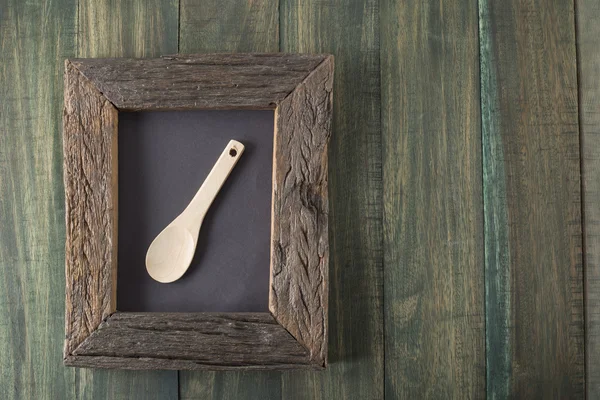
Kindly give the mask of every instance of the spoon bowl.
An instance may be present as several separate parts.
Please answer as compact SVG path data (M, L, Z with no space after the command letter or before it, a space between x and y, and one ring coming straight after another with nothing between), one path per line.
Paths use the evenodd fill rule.
M149 274L154 280L163 283L169 283L175 281L184 275L194 256L196 244L192 234L185 227L174 224L170 224L153 240L146 255L146 267Z

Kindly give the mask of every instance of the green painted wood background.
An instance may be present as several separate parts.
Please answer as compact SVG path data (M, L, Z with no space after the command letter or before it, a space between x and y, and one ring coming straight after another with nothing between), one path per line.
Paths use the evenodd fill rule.
M0 0L0 399L363 399L600 398L600 30L600 3L596 0L477 0ZM334 132L330 148L331 243L329 368L322 372L250 372L100 371L64 368L61 362L64 327L64 200L62 180L62 61L68 57L148 57L180 52L281 52L327 52L335 55Z

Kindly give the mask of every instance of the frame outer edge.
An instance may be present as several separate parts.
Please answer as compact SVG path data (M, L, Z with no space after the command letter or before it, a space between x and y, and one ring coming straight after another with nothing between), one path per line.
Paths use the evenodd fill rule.
M269 312L250 313L127 313L116 312L108 318L65 359L66 365L134 369L146 368L155 369L197 369L218 370L287 369L291 368L320 369L310 358L307 350L279 324Z
M278 103L275 112L275 140L274 147L271 269L269 299L269 309L275 320L307 350L312 363L284 366L257 365L243 369L279 369L296 368L323 369L327 363L329 248L328 226L327 149L331 133L333 80L333 55L324 55L323 61L286 97ZM65 60L65 100L63 126L66 240L66 299L64 365L105 368L156 369L160 365L152 358L128 366L121 357L88 356L73 355L73 351L97 329L116 309L117 210L118 110L74 64ZM289 227L294 216L304 221L303 230L295 231L299 253L294 254L282 246L281 227ZM285 145L276 138L283 135L282 130L291 135ZM303 264L299 254L303 253L314 261ZM210 366L190 365L189 369L215 369ZM282 163L285 148L294 152ZM290 172L302 174L301 180L291 178ZM286 173L277 166L286 166L290 168ZM298 207L297 214L287 206ZM282 179L278 190L277 179ZM276 209L275 202L283 206ZM282 258L289 254L293 259Z
M298 370L319 371L324 369L323 365L315 364L300 364L241 366L236 367L230 366L225 366L221 367L208 364L203 364L190 360L150 358L136 358L105 356L80 356L70 355L65 357L64 364L68 367L131 370L181 370L214 371L269 371Z
M276 121L274 149L272 217L271 270L269 298L269 308L276 320L300 343L307 348L314 363L323 369L327 364L329 247L328 224L329 207L328 200L328 144L332 130L334 59L330 54L310 73L298 87L278 105L275 116Z
M115 311L116 301L116 241L117 221L116 217L117 197L116 188L117 182L117 141L118 111L70 61L66 59L63 122L63 176L65 188L65 220L66 226L65 259L66 296L65 311L65 342L63 355L65 359L99 326L102 321Z

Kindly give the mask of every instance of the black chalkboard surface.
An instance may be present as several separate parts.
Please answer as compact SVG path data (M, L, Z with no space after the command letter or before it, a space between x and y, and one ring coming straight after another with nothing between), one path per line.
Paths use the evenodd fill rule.
M145 312L246 312L267 311L270 259L270 235L274 114L270 111L232 111L217 111L121 112L119 116L119 189L117 310ZM150 278L145 269L145 254L152 240L185 208L196 192L230 139L238 140L246 146L245 151L212 205L202 225L195 256L187 273L178 281L168 284L159 283Z

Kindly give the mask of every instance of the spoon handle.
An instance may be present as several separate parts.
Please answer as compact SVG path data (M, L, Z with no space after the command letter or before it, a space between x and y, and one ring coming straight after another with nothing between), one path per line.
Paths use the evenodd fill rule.
M243 144L232 139L225 148L200 188L190 203L182 214L194 221L196 221L198 218L203 219L210 206L242 154L245 148Z

